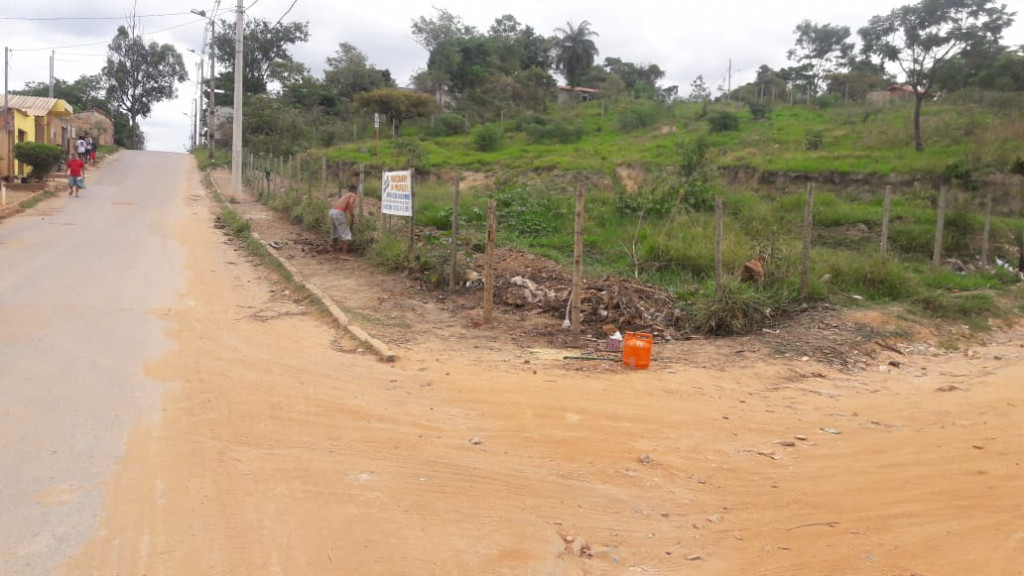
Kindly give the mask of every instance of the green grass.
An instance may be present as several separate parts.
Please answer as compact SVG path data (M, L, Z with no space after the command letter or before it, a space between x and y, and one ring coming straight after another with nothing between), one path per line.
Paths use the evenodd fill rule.
M18 205L21 209L26 210L34 207L46 199L54 197L57 195L54 191L47 190L42 193L25 200L21 201Z
M567 266L572 259L573 193L580 184L586 191L585 263L588 274L636 275L673 293L692 316L695 329L719 333L750 330L775 320L798 304L805 194L802 183L771 187L726 182L718 169L741 168L758 172L867 174L876 178L894 173L935 177L957 173L961 185L948 202L942 255L969 263L978 257L983 220L970 180L986 172L1005 170L1024 137L1024 97L1012 94L995 106L964 96L926 105L923 113L924 153L913 151L910 106L837 105L826 109L778 104L765 119L755 119L738 103L713 104L709 111L727 111L739 118L739 130L712 133L700 104L681 103L668 106L628 102L555 107L544 117L507 118L497 146L482 152L473 132L433 138L423 126L410 126L399 139L376 141L362 141L313 152L332 163L367 164L367 196L378 196L380 170L416 167L416 223L440 231L435 240L450 236L453 194L452 171L485 172L489 183L472 189L463 185L459 217L461 242L479 248L484 237L487 200L498 202L498 245L535 252ZM882 186L816 186L808 300L854 301L853 294L873 303L902 303L916 313L951 321L997 314L1013 281L1009 275L982 271L963 275L930 266L935 235L937 192L927 184L895 190L890 214L889 257L881 257ZM769 278L762 287L730 284L718 300L708 286L714 274L714 196L722 196L725 210L723 260L726 276L736 278L745 262L760 253L772 254ZM364 245L383 268L417 269L427 277L444 268L445 252L426 245L410 257L403 241L378 240L374 234ZM308 227L325 227L323 202L295 189L261 200ZM1022 222L1020 209L996 203L990 255L1015 259ZM807 150L808 136L820 137L820 149Z

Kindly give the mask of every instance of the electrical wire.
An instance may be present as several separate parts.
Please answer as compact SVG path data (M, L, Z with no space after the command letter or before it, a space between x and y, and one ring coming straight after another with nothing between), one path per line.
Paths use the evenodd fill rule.
M72 20L76 21L91 20L122 20L126 16L108 17L80 16L82 17L0 17L0 20L9 21L53 21ZM184 15L190 14L190 12L182 12L178 13L155 14L147 15L136 15L135 18L147 18L166 17Z
M11 52L28 52L52 50L60 50L68 48L76 48L93 46L109 44L109 39L97 42L81 44L58 46L38 48L26 48L20 49L12 48ZM152 36L164 32L200 22L206 21L205 17L168 27L153 32L141 34L142 37Z
M289 7L286 11L279 19L274 25L272 28L278 26L281 22L291 11L294 7L296 4L298 0L293 0L293 1Z

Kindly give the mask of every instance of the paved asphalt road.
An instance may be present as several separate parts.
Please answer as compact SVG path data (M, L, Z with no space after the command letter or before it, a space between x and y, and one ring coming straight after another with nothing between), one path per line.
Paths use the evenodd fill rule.
M155 417L163 385L146 378L143 365L161 355L171 344L154 309L172 306L184 280L184 251L175 238L174 221L183 213L183 188L192 173L185 154L121 152L88 180L88 187L79 198L52 198L26 213L0 222L0 576L48 575L84 544L98 525L105 485L123 452L128 432L135 425Z

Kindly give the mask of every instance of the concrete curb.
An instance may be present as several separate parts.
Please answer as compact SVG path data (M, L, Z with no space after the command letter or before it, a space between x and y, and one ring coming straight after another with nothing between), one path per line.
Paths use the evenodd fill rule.
M30 201L40 196L44 195L48 190L44 188L43 190L38 191L23 199L15 203L8 204L7 206L0 207L0 220L19 214L26 210L20 206L22 203Z
M397 357L385 344L369 335L366 331L352 323L348 317L325 292L313 284L305 281L297 269L290 263L276 255L273 248L254 231L250 231L251 236L256 239L267 249L268 253L291 273L295 282L301 285L321 300L325 305L329 313L333 316L337 323L359 341L369 346L380 359L385 362L394 362ZM210 182L219 195L224 196L210 174Z

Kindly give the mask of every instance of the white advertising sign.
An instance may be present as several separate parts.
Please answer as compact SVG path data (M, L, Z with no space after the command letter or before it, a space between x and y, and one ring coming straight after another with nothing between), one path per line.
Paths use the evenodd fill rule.
M379 129L380 123L379 113L374 113L374 127Z
M384 172L382 176L381 212L385 214L412 217L412 180L410 171L395 171L393 172Z

